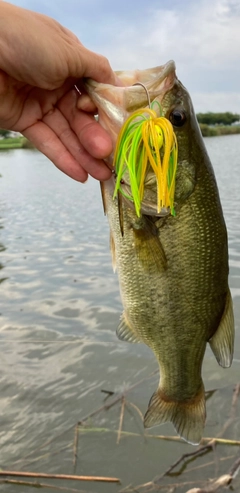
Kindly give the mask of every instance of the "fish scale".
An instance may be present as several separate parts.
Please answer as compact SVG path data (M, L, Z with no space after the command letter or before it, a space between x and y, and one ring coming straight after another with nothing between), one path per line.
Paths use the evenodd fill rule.
M175 107L185 117L185 124L175 129L178 145L178 164L176 176L174 204L176 215L168 214L161 218L157 213L157 186L149 170L146 176L140 219L129 200L123 197L113 200L116 176L101 185L111 233L111 249L117 269L124 311L117 332L118 337L124 341L145 343L153 350L160 367L160 380L158 389L152 396L143 424L148 427L168 421L172 422L180 436L190 443L198 444L202 436L206 416L204 388L201 375L202 363L208 341L219 363L224 367L230 366L233 357L234 325L232 302L228 284L228 257L227 234L214 173L204 145L188 92L177 78L173 61L156 69L119 75L124 83L125 77L133 82L144 80L151 99L151 87L155 88L153 96L161 105L167 119ZM111 133L114 146L123 121L123 115L131 114L133 103L135 109L143 105L143 96L139 97L139 90L132 87L115 88L89 81L86 88L99 110L99 120ZM125 173L123 186L129 187L128 177Z

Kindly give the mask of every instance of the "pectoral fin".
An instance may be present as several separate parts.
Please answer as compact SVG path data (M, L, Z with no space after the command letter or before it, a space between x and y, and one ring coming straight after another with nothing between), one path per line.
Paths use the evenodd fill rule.
M154 262L157 272L161 272L167 269L167 261L165 253L158 234L158 230L154 223L152 223L150 218L143 217L143 222L142 227L136 228L136 226L133 226L134 236L134 242L136 250L138 257L144 268L149 271Z
M213 336L209 341L212 350L220 366L225 367L230 367L232 362L233 357L234 343L234 318L232 300L230 290L228 290L226 300L225 307L219 326L217 330Z
M134 343L140 343L142 342L134 332L130 326L126 319L125 313L123 313L121 319L120 323L117 329L116 333L119 339L127 342Z

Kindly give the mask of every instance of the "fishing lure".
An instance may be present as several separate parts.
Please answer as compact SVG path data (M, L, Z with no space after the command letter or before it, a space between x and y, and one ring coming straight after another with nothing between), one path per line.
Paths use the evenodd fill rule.
M171 214L175 216L174 203L175 181L177 168L178 150L177 139L170 121L162 116L158 116L157 111L153 110L154 105L158 105L158 113L162 114L161 106L156 100L148 108L144 108L133 112L123 125L118 137L114 158L114 167L116 175L116 183L113 198L115 198L119 192L126 198L133 202L137 216L140 217L141 213L141 205L144 195L145 178L150 166L156 175L157 191L157 212L160 213L163 208L170 208ZM122 186L124 182L124 175L128 171L130 186L130 194L125 191Z

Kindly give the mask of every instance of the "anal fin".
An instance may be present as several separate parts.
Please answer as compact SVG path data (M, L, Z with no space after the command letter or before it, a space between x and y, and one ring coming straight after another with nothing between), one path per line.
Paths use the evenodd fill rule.
M120 340L132 343L140 343L142 342L140 338L136 335L129 325L130 324L126 321L126 317L125 313L123 313L121 319L121 320L116 332L117 336Z
M230 290L228 289L224 311L218 328L215 333L209 341L210 346L220 366L225 367L230 367L232 362L233 357L234 345L234 318L232 300Z
M169 421L172 422L178 434L186 441L194 445L198 445L202 437L206 417L205 400L205 396L203 383L201 383L201 387L195 396L191 399L183 401L171 400L164 395L160 388L154 393L149 403L149 406L144 418L144 426L147 428L164 423Z

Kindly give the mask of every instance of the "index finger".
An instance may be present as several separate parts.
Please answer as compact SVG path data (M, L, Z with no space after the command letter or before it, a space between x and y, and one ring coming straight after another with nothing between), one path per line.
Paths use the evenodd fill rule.
M83 46L81 46L79 52L81 71L81 77L89 77L95 80L95 81L115 85L119 85L119 80L118 78L112 69L109 62L106 57L93 52L89 50ZM78 74L72 74L76 76Z

